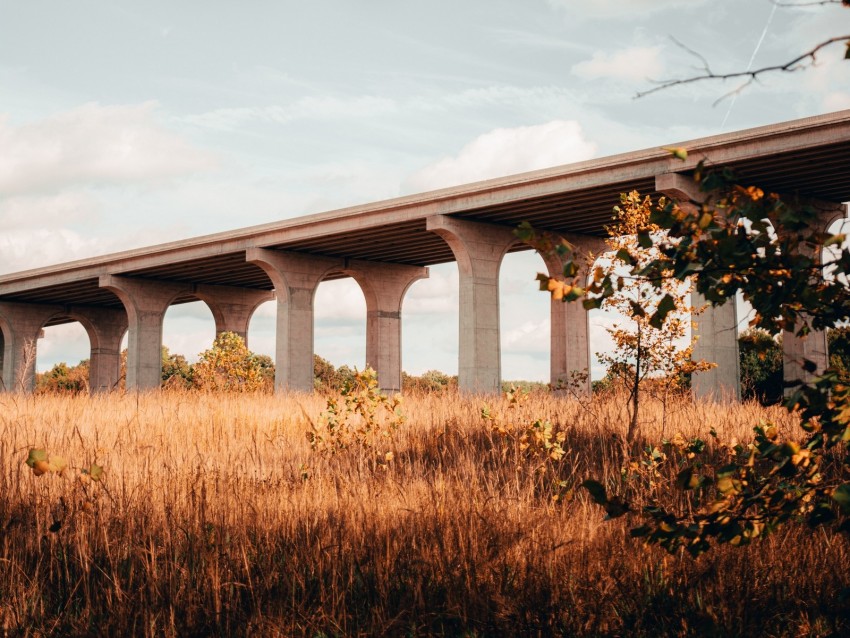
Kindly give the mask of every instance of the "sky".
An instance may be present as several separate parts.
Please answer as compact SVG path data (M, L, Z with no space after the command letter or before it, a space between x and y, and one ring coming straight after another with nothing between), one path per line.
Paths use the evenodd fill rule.
M815 69L792 74L775 74L717 103L736 83L700 83L633 99L655 80L689 76L702 62L683 47L699 53L718 72L782 62L826 37L848 32L850 11L836 6L778 7L769 0L481 0L414 2L407 0L222 1L0 1L0 274L443 187L850 108L850 62L842 63L843 47L824 50ZM533 252L508 255L500 273L503 378L547 380L549 367L549 302L533 281L543 262ZM403 366L408 372L457 371L457 265L445 263L411 288L403 306ZM333 363L362 367L365 355L365 302L354 281L321 283L316 296L315 350ZM164 344L192 360L213 341L213 318L202 303L173 306L166 315ZM39 344L38 369L87 358L89 345L80 325L50 327ZM274 303L258 309L249 331L249 346L257 352L274 352ZM616 319L597 314L592 317L591 349L607 349L606 328Z

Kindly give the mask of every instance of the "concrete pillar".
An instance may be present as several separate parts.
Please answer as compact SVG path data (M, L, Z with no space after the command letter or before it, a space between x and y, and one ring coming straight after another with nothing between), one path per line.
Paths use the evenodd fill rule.
M121 342L128 327L127 313L120 309L89 307L70 307L67 313L69 317L78 320L86 330L89 337L91 350L89 376L89 389L92 394L111 391L118 388L120 377L120 358Z
M243 338L246 344L248 343L248 329L250 320L253 313L259 305L274 298L274 293L270 291L224 286L215 286L200 284L195 287L195 296L206 303L213 315L216 325L216 335L226 332L234 332Z
M702 296L694 291L691 300L692 308L705 310L692 317L693 324L692 337L695 341L692 358L715 363L716 367L710 370L695 373L692 378L692 389L696 398L712 398L716 400L740 400L740 366L737 327L737 313L735 300L731 299L721 306L709 306ZM705 200L706 194L700 191L691 177L674 173L656 176L656 190L685 207Z
M784 330L782 343L783 349L783 378L786 386L784 392L786 396L794 391L794 386L800 382L809 383L829 366L828 337L826 330L811 331L805 337L796 335L797 325L794 330ZM845 217L846 213L846 205L812 200L803 200L799 204L813 206L819 214L814 231L825 233L833 223ZM817 263L821 263L823 258L821 247L815 253L810 246L801 245L801 249L807 254L815 258ZM814 372L807 372L803 366L806 360L813 362L815 366Z
M501 389L498 280L501 261L508 249L518 241L511 228L468 221L441 215L427 218L426 228L442 237L449 245L458 264L460 278L459 331L459 388L465 392L498 393Z
M578 393L587 396L591 395L591 354L589 334L589 314L580 301L568 302L551 299L550 304L551 331L550 364L550 383L554 391L566 389L575 381L579 384L575 389ZM580 268L577 279L583 286L587 280L591 259L605 252L607 246L603 238L581 235L568 234L563 237L574 246L574 251L571 257ZM557 254L541 255L546 265L549 277L563 278L564 260ZM580 375L585 375L583 381Z
M162 369L161 356L163 319L168 306L181 294L193 293L193 284L188 284L138 279L107 274L100 277L99 286L110 290L119 297L125 308L128 320L128 349L126 369L126 391L141 391L158 389L161 385Z
M43 327L49 319L62 311L61 306L8 302L0 302L0 331L3 335L2 376L2 390L10 392L30 392L34 389L37 342Z
M428 277L428 269L421 267L375 262L348 260L344 272L351 275L359 284L364 294L367 308L366 365L371 366L377 373L379 386L383 392L392 393L401 391L401 307L405 293L414 282Z
M691 292L691 306L695 309L705 308L702 313L692 317L693 321L692 338L695 342L692 356L694 360L703 360L715 363L716 367L707 371L694 373L692 380L692 387L695 398L710 398L716 400L740 400L740 364L737 327L738 319L735 299L731 299L721 306L708 306L704 297L695 291Z
M279 392L289 390L309 392L314 388L313 354L314 342L313 324L314 320L313 303L316 287L329 272L344 270L344 260L261 248L251 247L246 252L246 261L256 264L266 272L274 284L277 301L276 349L275 358L275 390Z

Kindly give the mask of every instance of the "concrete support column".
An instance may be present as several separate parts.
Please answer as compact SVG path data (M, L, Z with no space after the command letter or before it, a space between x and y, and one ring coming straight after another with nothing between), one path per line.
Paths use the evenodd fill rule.
M554 391L568 387L574 380L580 383L575 389L581 394L587 396L591 395L591 355L589 335L589 314L580 301L576 302L565 302L552 299L550 309L551 342L550 353L550 383ZM587 279L592 258L601 254L607 249L604 239L596 237L570 234L563 237L574 246L572 259L580 267L578 278L583 285ZM541 255L546 265L549 277L563 278L564 260L556 254ZM580 380L580 375L586 375L585 380Z
M716 400L740 400L740 362L737 329L737 312L735 299L731 299L721 306L709 306L703 296L693 290L691 294L691 306L696 309L705 308L702 313L693 318L692 338L695 342L692 356L694 360L703 360L715 363L716 367L711 370L695 373L692 378L692 389L696 398L712 398Z
M2 376L2 390L10 392L30 392L34 389L37 342L43 327L51 317L62 311L62 307L58 306L8 302L0 302L0 331L3 335Z
M784 330L782 339L783 353L783 378L786 385L785 396L791 393L798 382L809 383L829 366L828 339L827 330L812 331L804 337L798 336L796 330ZM818 213L817 225L814 230L825 233L834 222L846 216L846 205L812 200L805 200L800 204L814 207ZM819 264L823 258L821 247L815 253L809 247L801 246ZM805 359L815 364L815 372L807 372L803 366Z
M371 366L377 373L379 386L383 392L392 393L401 391L401 307L405 293L414 282L428 277L428 269L423 267L354 260L348 260L344 271L356 280L364 293L367 309L366 365Z
M707 371L695 373L692 378L692 389L696 398L731 399L740 401L740 366L737 327L737 313L735 300L731 299L721 306L709 306L702 296L694 291L691 300L692 307L698 310L704 308L700 314L693 316L692 340L695 340L692 358L715 363L716 367ZM656 176L656 190L679 203L682 207L693 206L695 202L704 201L706 194L700 191L691 177L673 173Z
M428 217L426 228L442 237L450 246L458 264L460 278L459 321L459 388L465 392L498 393L501 388L498 279L500 266L503 256L517 240L510 228L487 224L472 222L441 215Z
M276 349L275 358L275 391L292 390L310 392L314 387L313 355L314 351L314 321L313 302L316 287L329 272L344 270L344 260L252 247L246 251L246 261L256 264L266 272L274 284L277 301Z
M161 383L162 370L161 357L163 317L167 309L174 299L183 294L190 293L194 294L192 284L186 284L137 279L113 275L101 275L99 283L101 287L109 289L118 296L126 309L129 327L126 378L126 390L131 391L140 391L158 389Z
M248 344L248 329L250 320L253 313L259 305L274 298L274 293L270 291L224 286L215 286L200 284L195 287L195 296L205 302L212 312L216 325L216 335L226 332L232 332L241 336Z
M69 317L79 320L88 333L91 348L89 378L89 387L92 394L111 391L117 389L120 378L120 354L122 338L128 327L127 313L123 310L117 309L89 307L72 307L68 313Z

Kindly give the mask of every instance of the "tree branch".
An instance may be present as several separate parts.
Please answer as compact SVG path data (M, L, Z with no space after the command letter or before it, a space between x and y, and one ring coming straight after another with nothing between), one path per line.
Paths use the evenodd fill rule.
M692 77L658 81L656 86L648 90L636 92L635 98L641 98L651 94L677 86L712 80L726 80L740 78L747 79L740 87L720 98L721 100L740 91L747 86L755 81L762 75L773 72L793 72L812 66L816 61L817 54L823 49L839 42L845 42L850 49L850 34L830 38L821 42L809 50L782 64L771 65L752 70L727 73L716 73L712 70L703 56L675 40L676 44L702 61L701 73Z

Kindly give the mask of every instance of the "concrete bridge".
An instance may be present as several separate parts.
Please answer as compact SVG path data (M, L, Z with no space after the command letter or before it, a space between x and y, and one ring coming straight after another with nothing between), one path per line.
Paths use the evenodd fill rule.
M363 290L367 308L366 358L386 391L401 388L401 305L409 285L428 275L427 265L457 261L460 277L459 385L464 391L498 392L500 378L498 271L505 253L524 249L511 232L523 220L566 237L582 252L598 252L619 193L634 190L656 196L684 197L694 189L689 174L700 160L735 168L743 181L776 192L800 195L831 203L824 227L845 213L843 203L850 200L850 111L842 112L675 144L689 149L688 160L681 162L662 149L655 148L252 227L11 274L0 277L0 349L3 389L28 391L33 386L36 341L43 327L78 321L86 328L91 344L90 386L95 393L116 387L119 376L120 343L129 331L126 388L135 391L159 387L163 317L171 304L203 300L212 311L218 332L229 330L246 336L249 319L259 303L277 298L276 389L310 391L313 386L313 297L319 282L329 279L353 276ZM709 310L699 318L697 356L719 363L717 368L694 379L697 395L738 394L737 318L733 304ZM553 303L551 307L551 380L554 385L589 367L588 318L580 304ZM786 376L801 376L798 361L804 356L826 363L826 336L820 333L803 341L785 334ZM545 264L552 275L560 273L560 264L548 257Z

